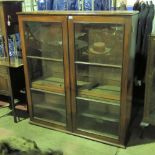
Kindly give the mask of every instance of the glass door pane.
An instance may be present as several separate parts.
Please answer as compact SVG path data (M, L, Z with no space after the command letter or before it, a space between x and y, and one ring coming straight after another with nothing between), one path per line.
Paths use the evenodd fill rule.
M24 21L24 29L26 48L26 56L27 60L30 83L31 94L33 109L33 117L42 119L48 122L52 122L64 126L66 123L67 116L66 115L66 98L64 76L64 55L63 36L63 32L62 23L52 22L38 22Z
M107 64L117 66L122 66L122 54L123 50L124 34L124 27L123 25L115 24L104 24L96 23L94 24L75 24L75 61L85 62L94 63Z
M109 136L117 139L118 137L120 117L120 106L121 88L122 66L122 61L124 44L124 25L116 24L104 24L98 23L92 24L82 23L78 23L74 25L75 33L75 66L76 88L76 107L77 113L76 118L77 122L76 123L77 129L97 134Z
M63 59L63 53L62 34L62 25L59 23L38 22L24 22L25 34L27 52L27 56L30 56L55 59Z
M120 94L121 76L121 69L117 68L107 68L95 66L80 64L76 64L76 78L77 82L76 84L77 96L89 98L99 100L109 101L110 100L115 100L119 102L120 100Z
M80 98L78 97L76 101L77 103L77 125L78 129L83 130L94 133L102 135L113 136L111 137L117 138L119 126L120 112L120 108L119 104L115 103L103 102L95 100L89 100L84 98Z
M65 96L56 94L49 93L45 93L40 91L37 91L32 89L31 92L32 96L33 108L33 113L34 117L41 118L39 119L44 119L50 122L51 120L54 121L59 122L65 124L66 122L66 117L65 100Z
M63 66L63 62L60 61L60 62L51 61L47 60L43 60L35 58L27 58L29 70L29 75L31 83L30 82L32 88L48 91L60 93L64 94L64 75Z

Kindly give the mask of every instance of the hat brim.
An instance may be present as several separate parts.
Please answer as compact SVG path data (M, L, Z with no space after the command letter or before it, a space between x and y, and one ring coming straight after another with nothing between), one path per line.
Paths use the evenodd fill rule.
M95 51L93 48L91 48L89 49L90 53L95 54L102 55L109 54L109 53L111 49L109 48L104 48L106 49L102 52Z

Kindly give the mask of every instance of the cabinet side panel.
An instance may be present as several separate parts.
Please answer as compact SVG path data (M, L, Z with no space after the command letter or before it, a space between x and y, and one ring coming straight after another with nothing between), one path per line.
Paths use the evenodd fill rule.
M130 129L130 123L133 123L131 122L132 117L133 101L133 92L134 76L134 70L135 64L136 48L136 44L137 32L138 16L139 15L135 15L132 17L132 21L131 38L130 46L129 61L129 69L128 67L129 75L128 84L127 101L127 125L126 123L127 133ZM128 139L127 137L126 139Z
M126 92L126 97L122 97L125 99L123 99L121 111L122 111L122 119L121 123L123 132L121 131L120 135L120 140L122 144L125 144L127 137L127 133L129 129L129 125L131 118L132 100L133 89L134 75L134 68L135 52L136 44L137 26L137 21L138 17L139 16L135 15L131 17L133 18L126 19L126 43L129 45L125 47L124 53L124 57L126 57L126 59L124 62L123 66L125 71L127 75L122 76L127 78L127 80L125 86L123 86ZM125 64L127 65L124 65Z
M145 99L144 108L143 121L147 123L153 124L154 126L155 122L154 117L155 111L154 100L155 96L154 94L155 88L154 83L155 75L154 71L155 59L154 50L155 52L155 37L154 35L150 35L152 36L149 36L149 41L148 39L149 44L148 51L147 64L146 69L145 86Z
M30 115L30 119L32 119L32 114L31 99L30 91L29 82L29 77L27 65L26 54L25 40L24 37L24 29L22 16L20 16L18 17L19 23L19 29L21 40L22 52L24 67L25 80L26 84L26 90L28 103L28 107Z

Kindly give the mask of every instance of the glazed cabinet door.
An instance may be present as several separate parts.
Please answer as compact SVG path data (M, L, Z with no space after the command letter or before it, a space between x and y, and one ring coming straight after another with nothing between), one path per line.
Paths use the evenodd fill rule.
M48 16L42 17L36 16L32 18L26 17L21 19L19 15L19 20L20 24L22 41L23 41L24 57L25 70L27 90L28 94L28 100L30 104L31 114L31 119L32 121L47 125L50 123L55 127L59 127L62 129L71 129L70 122L70 104L69 106L70 101L69 82L68 51L68 47L67 40L68 40L67 33L67 18L62 16L63 17L56 17Z
M94 138L103 139L109 138L114 142L119 140L119 136L121 129L121 112L122 88L123 60L125 30L125 26L124 22L121 18L95 17L80 17L69 17L69 39L70 43L71 83L72 102L73 120L73 128L74 132L86 135Z

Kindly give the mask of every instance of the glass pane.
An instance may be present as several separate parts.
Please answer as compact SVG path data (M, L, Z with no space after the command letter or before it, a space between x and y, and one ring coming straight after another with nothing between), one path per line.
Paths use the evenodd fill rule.
M32 99L33 109L33 113L34 117L36 117L48 120L49 121L54 121L64 123L66 123L66 116L65 101L65 97L63 96L58 95L54 94L45 93L33 90L32 92L31 90Z
M21 48L20 35L19 33L13 33L15 34L8 35L8 39L9 53L10 59L17 58L15 59L22 58L22 52Z
M2 35L0 35L0 58L5 56L4 41L4 39Z
M119 102L120 100L120 95L121 77L121 69L111 68L98 67L94 66L77 64L76 67L77 92L76 96L94 99L99 100L107 100L107 101L111 100L115 100L115 102Z
M2 14L0 12L0 35L2 35L2 21L3 17L2 19Z
M123 25L115 24L103 24L99 23L91 24L83 24L79 23L81 24L75 24L75 47L76 53L75 57L76 61L83 61L96 63L107 64L119 65L122 66L123 45L124 33L124 27Z
M90 132L101 134L113 135L114 136L118 135L118 128L120 113L120 106L116 105L105 104L104 102L96 102L89 100L77 99L77 127L81 129L86 130Z
M31 87L36 89L40 89L54 92L63 93L64 93L64 77L63 64L60 60L60 62L51 61L36 59L28 58L28 63L29 71L31 82Z
M32 56L45 57L50 58L61 59L63 58L63 54L62 35L62 25L59 23L40 22L24 22L25 32L26 47L27 55Z

